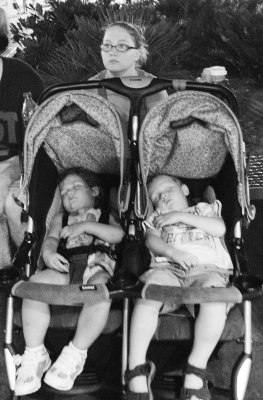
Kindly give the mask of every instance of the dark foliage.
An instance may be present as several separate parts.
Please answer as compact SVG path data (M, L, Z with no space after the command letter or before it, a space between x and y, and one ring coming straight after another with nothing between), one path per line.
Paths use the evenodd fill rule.
M112 4L112 0L99 0L95 3L83 2L79 0L67 0L63 3L56 0L51 0L49 10L43 11L42 5L31 6L31 15L25 19L20 18L17 25L12 24L11 29L14 39L20 45L19 57L27 61L42 74L47 84L53 83L86 79L102 68L99 49L102 32L100 27L115 20L122 20L140 24L144 26L151 54L145 69L159 76L177 76L177 71L182 70L187 74L191 71L200 72L203 67L214 65L224 65L230 74L258 78L262 78L263 62L263 0L145 0L136 2L128 1L124 5Z

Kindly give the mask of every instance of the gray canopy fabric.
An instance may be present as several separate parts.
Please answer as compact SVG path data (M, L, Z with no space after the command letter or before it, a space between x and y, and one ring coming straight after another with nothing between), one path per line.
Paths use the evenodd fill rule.
M141 127L139 143L140 155L140 163L145 186L148 176L162 173L185 178L206 178L215 176L220 170L228 153L232 155L238 178L238 198L243 211L248 213L250 218L253 219L253 209L250 205L245 174L245 149L240 126L236 116L224 102L210 94L197 91L186 91L173 94L166 99L153 107L148 113ZM144 216L147 211L142 208L137 210L137 214Z
M205 178L215 176L220 170L228 153L232 155L238 178L238 198L244 214L253 220L254 210L250 204L247 179L245 175L245 155L241 129L236 117L227 105L219 99L207 93L192 91L184 91L173 94L166 99L156 104L147 114L140 129L139 142L140 171L142 182L138 180L135 210L137 217L145 218L148 208L146 184L148 176L160 173L164 173L185 178ZM40 105L30 121L26 131L24 150L24 177L19 198L28 209L28 188L36 155L39 149L43 144L47 153L59 171L65 168L78 165L99 173L120 174L120 184L118 200L120 212L124 213L128 209L130 194L130 184L126 178L130 157L128 139L124 137L122 126L118 113L110 103L95 92L84 90L71 90L52 96Z
M65 168L78 165L97 173L122 174L124 167L125 159L129 157L129 148L124 149L124 143L121 122L115 109L108 101L95 93L80 90L66 92L54 95L49 98L39 106L29 123L25 134L24 157L24 177L19 197L28 208L28 188L36 155L39 149L43 144L47 153L59 171Z

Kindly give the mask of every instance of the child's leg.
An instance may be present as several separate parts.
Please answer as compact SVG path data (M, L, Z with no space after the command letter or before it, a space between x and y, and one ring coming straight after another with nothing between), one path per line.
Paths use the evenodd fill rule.
M59 357L47 373L44 380L47 384L57 389L66 391L71 389L77 376L81 373L84 367L87 356L87 349L91 346L101 333L107 321L110 309L111 301L103 301L94 305L84 304L79 316L77 326L76 332L73 339L68 345L64 347ZM109 279L109 274L104 272L95 273L87 284L104 283Z
M99 336L103 330L107 322L111 304L110 300L106 301L103 301L94 305L84 304L79 316L78 320L77 327L72 343L78 348L82 350L87 350L94 342ZM109 274L103 271L104 272L99 272L94 275L89 279L88 284L105 283L109 280Z
M44 339L50 322L50 309L48 304L32 300L24 299L22 306L22 312L23 330L25 342L27 347L37 347L44 343ZM67 274L63 274L57 271L51 269L47 269L32 276L30 280L32 282L44 283L49 284L59 284L63 285L68 284L69 278Z
M157 327L158 321L159 311L163 303L159 302L146 300L138 300L135 305L131 320L130 338L129 355L129 370L133 370L137 366L146 363L146 354L152 338ZM132 392L143 393L148 393L147 380L145 376L136 376L129 383L129 388Z
M224 329L225 323L227 316L227 304L223 303L206 303L200 305L200 310L195 323L193 347L188 359L188 364L201 369L206 369L208 361L220 338ZM192 285L196 287L225 287L227 283L227 278L220 273L214 272L209 272L193 279ZM199 389L203 386L203 382L201 378L193 374L185 374L184 388L188 388Z
M149 345L157 327L159 312L163 304L162 302L146 300L137 300L131 319L130 336L129 363L129 370L133 370L137 366L146 363L146 356ZM147 285L152 284L167 285L180 286L180 282L174 273L171 270L157 269L148 270L141 278ZM129 381L129 388L131 392L142 393L148 393L148 386L146 376L137 376ZM170 304L166 303L162 311L167 312L175 308L175 304Z
M46 303L23 299L22 314L23 328L26 346L25 351L21 359L21 365L18 370L16 379L15 390L16 395L21 396L35 392L40 388L42 376L49 367L51 363L49 355L44 345L44 338L50 322L50 314L49 307ZM69 277L51 269L48 269L35 275L31 278L31 282L51 283L64 284L68 283Z
M194 334L194 340L193 347L188 359L189 364L202 369L206 369L208 361L220 338L224 328L227 314L226 313L226 303L207 303L201 305L199 314L196 320ZM201 379L195 375L191 374L187 374L185 377L184 387L189 388L194 388L198 389L202 387L203 383Z

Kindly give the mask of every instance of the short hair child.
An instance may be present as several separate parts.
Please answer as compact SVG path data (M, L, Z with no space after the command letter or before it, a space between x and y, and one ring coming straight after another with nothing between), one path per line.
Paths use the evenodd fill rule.
M220 238L225 234L225 224L220 215L221 204L217 201L213 204L202 203L189 207L187 198L189 194L189 188L179 180L167 175L157 175L150 182L148 186L148 192L154 208L154 213L146 220L146 243L153 256L150 269L141 276L141 280L147 285L152 284L175 286L216 287L225 287L228 282L228 277L232 270L232 263L229 255L221 243ZM165 313L175 310L179 306L172 301L165 303L143 299L136 302L132 316L131 325L129 361L129 370L127 374L129 389L126 400L134 399L135 394L144 396L148 400L153 400L150 384L154 370L153 362L146 361L146 354L153 335L157 327L159 312ZM188 359L182 392L182 399L203 398L210 398L207 382L205 378L206 368L208 360L219 340L224 328L227 312L227 305L223 303L205 303L200 305L199 313L196 318L194 344Z

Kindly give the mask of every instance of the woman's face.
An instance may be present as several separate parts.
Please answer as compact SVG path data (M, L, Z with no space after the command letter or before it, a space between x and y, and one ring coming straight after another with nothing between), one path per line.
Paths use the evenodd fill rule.
M108 72L108 77L137 76L136 67L136 63L139 59L140 56L139 49L130 49L125 52L118 52L116 48L112 48L110 52L101 51L103 63ZM136 47L134 40L130 33L125 29L118 26L114 26L106 30L103 40L103 44L109 44L115 46L118 44L126 44L127 46Z
M96 187L91 188L77 175L72 174L67 176L59 185L62 199L64 207L69 213L77 212L83 209L89 209L94 207L95 203L95 197L98 196L98 188Z

